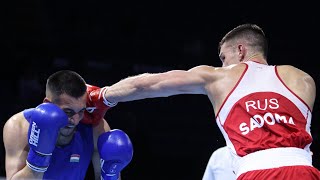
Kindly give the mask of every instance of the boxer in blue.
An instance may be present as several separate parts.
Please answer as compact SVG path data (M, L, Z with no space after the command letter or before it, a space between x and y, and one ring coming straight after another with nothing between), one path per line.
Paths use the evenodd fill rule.
M43 103L34 108L27 109L12 116L5 124L3 131L3 139L6 152L5 157L6 179L69 179L78 180L85 179L90 162L94 163L93 164L96 179L116 180L120 178L120 171L130 163L133 153L133 148L130 139L126 133L118 129L111 130L104 117L107 110L116 104L109 103L99 95L107 88L99 88L95 86L88 85L80 75L73 71L63 70L53 74L48 78L46 86L46 96Z

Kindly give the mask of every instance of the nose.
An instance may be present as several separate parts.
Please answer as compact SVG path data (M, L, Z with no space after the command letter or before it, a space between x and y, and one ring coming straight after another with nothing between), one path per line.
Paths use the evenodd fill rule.
M83 113L80 112L73 115L74 116L69 117L69 123L74 124L72 125L77 125L79 122L83 117Z

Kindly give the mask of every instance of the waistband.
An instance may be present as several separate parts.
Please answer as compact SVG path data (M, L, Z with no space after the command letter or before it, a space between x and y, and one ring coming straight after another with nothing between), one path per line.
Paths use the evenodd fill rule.
M285 166L298 166L296 165L312 166L312 160L311 153L303 149L299 148L289 147L285 147L287 148L274 148L265 150L261 150L247 155L238 159L236 163L234 168L237 178L242 174L253 170L258 170L274 168Z

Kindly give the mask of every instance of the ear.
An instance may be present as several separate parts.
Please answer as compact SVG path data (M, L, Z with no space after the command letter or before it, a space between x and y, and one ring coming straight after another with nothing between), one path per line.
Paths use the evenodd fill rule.
M46 96L43 101L44 103L51 102Z
M244 45L240 44L239 44L237 48L238 52L238 55L240 60L238 61L242 62L243 61L245 56L246 56L247 51Z

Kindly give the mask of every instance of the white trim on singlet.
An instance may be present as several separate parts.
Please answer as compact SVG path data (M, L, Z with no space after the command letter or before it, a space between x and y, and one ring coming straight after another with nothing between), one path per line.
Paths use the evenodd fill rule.
M246 95L257 92L272 92L280 94L295 104L301 113L305 118L307 120L306 125L306 130L311 136L310 127L312 114L308 106L287 87L283 83L279 78L277 74L276 66L266 65L251 61L245 62L247 68L243 74L243 75L237 84L234 88L232 92L227 96L225 101L221 107L216 117L217 124L221 131L225 139L228 146L236 153L235 149L226 132L223 127L224 124L234 104ZM310 150L309 148L311 144L308 144L305 148L309 153ZM256 72L259 71L259 73Z

